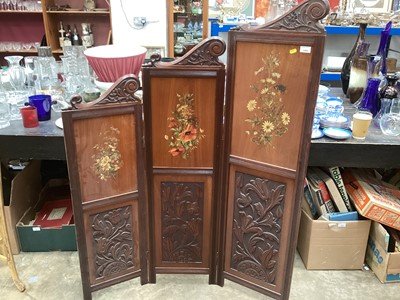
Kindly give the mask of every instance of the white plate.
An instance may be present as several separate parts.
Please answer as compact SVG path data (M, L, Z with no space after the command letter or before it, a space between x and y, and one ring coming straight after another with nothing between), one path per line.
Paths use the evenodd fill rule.
M327 94L330 90L329 88L323 85L319 85L318 94L319 95L323 95Z
M345 139L350 138L352 134L351 131L340 128L329 127L323 129L323 133L327 136L334 139Z
M95 85L100 89L104 91L108 90L114 83L115 82L102 82L95 80L94 81Z
M55 124L58 128L63 129L63 125L62 118L58 118L55 122Z
M318 132L314 132L313 130L312 134L311 139L316 139L320 138L324 136L324 134L322 130L318 129Z

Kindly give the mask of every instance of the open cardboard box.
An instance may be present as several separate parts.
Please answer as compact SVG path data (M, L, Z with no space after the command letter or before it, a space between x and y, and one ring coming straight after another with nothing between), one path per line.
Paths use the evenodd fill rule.
M371 227L366 256L366 261L375 274L382 283L393 282L400 282L400 252L393 252L391 253L387 252L387 243L389 238L388 234L386 230L381 224L377 222L373 222Z
M51 179L46 184L40 193L37 204L29 210L24 215L19 221L16 227L18 233L21 251L28 252L51 251L61 250L64 251L76 251L77 249L75 227L72 220L71 224L66 224L59 227L45 228L33 225L33 222L46 201L52 201L62 199L70 198L70 193L68 181L67 179Z
M362 269L364 262L371 220L346 221L335 221L313 220L306 211L302 209L297 248L307 270L308 269Z
M5 168L2 168L3 197L4 199L4 210L8 235L12 254L19 254L20 250L19 241L16 229L16 225L26 212L34 206L38 201L40 192L42 188L41 183L41 174L40 170L41 166L41 161L31 161L28 166L19 172L15 176Z

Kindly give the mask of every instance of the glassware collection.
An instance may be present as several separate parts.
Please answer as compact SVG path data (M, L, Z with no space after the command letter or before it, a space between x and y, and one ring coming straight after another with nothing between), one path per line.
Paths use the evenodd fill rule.
M20 120L26 115L32 114L32 111L25 110L22 112L23 108L28 106L35 107L39 122L50 119L50 110L61 111L61 109L68 107L71 97L75 95L81 95L85 101L88 90L92 91L91 98L87 101L93 101L93 94L100 97L100 91L94 83L95 77L84 54L85 46L70 46L64 46L64 55L60 56L61 61L56 61L52 54L50 47L38 47L38 56L4 56L8 66L0 68L0 128L10 126L10 120ZM24 119L22 124L27 124ZM30 123L29 127L35 127Z
M71 25L67 25L66 30L64 27L62 22L60 20L59 39L60 48L64 49L64 46L70 46L72 45L77 46L81 45L89 48L94 46L94 39L93 34L90 23L81 23L82 30L82 34L80 34L75 23L72 30Z
M350 117L343 115L343 109L342 104L344 99L336 98L329 95L329 88L320 85L317 102L315 116L319 118L319 128L323 129L320 135L314 128L312 138L318 138L324 135L337 139L342 139L352 137L355 139L362 140L366 138L371 123L372 125L380 129L385 136L400 136L400 105L399 90L400 84L398 73L388 75L386 62L387 52L392 23L390 20L384 27L380 35L379 47L376 54L368 54L370 44L365 41L365 32L367 25L365 22L359 24L359 34L352 50L343 65L341 76L341 85L347 101L351 102L354 112Z
M11 11L42 11L42 9L40 1L34 0L16 0L12 1L8 0L0 0L0 10Z

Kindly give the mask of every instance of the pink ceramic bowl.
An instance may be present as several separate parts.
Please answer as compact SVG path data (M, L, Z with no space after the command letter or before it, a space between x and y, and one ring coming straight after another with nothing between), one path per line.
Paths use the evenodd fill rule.
M104 82L114 82L121 77L127 74L134 74L138 76L145 58L147 49L140 46L128 47L130 46L105 45L91 48L84 51L84 53L90 65L98 77L99 81Z

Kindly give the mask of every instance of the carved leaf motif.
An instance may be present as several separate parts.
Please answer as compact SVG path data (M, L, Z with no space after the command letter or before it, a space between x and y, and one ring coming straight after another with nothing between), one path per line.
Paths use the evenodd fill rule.
M162 182L161 186L162 218L161 222L162 238L162 260L165 262L183 263L202 262L202 256L203 211L204 201L203 195L204 183L180 182Z
M272 29L293 31L304 32L316 32L323 33L324 29L319 20L323 19L329 12L330 9L329 2L325 0L308 0L310 1L305 1L296 7L292 12L288 14L278 18L262 27L259 29Z
M284 198L286 188L284 184L238 172L237 171L235 181L235 205L234 212L231 261L231 267L247 275L266 282L273 284L276 276L280 242L280 231L282 222Z
M126 206L114 210L96 214L91 217L93 242L94 243L93 247L97 278L114 275L127 269L134 266L133 255L134 257L134 251L132 225L132 219L130 211L130 207Z

